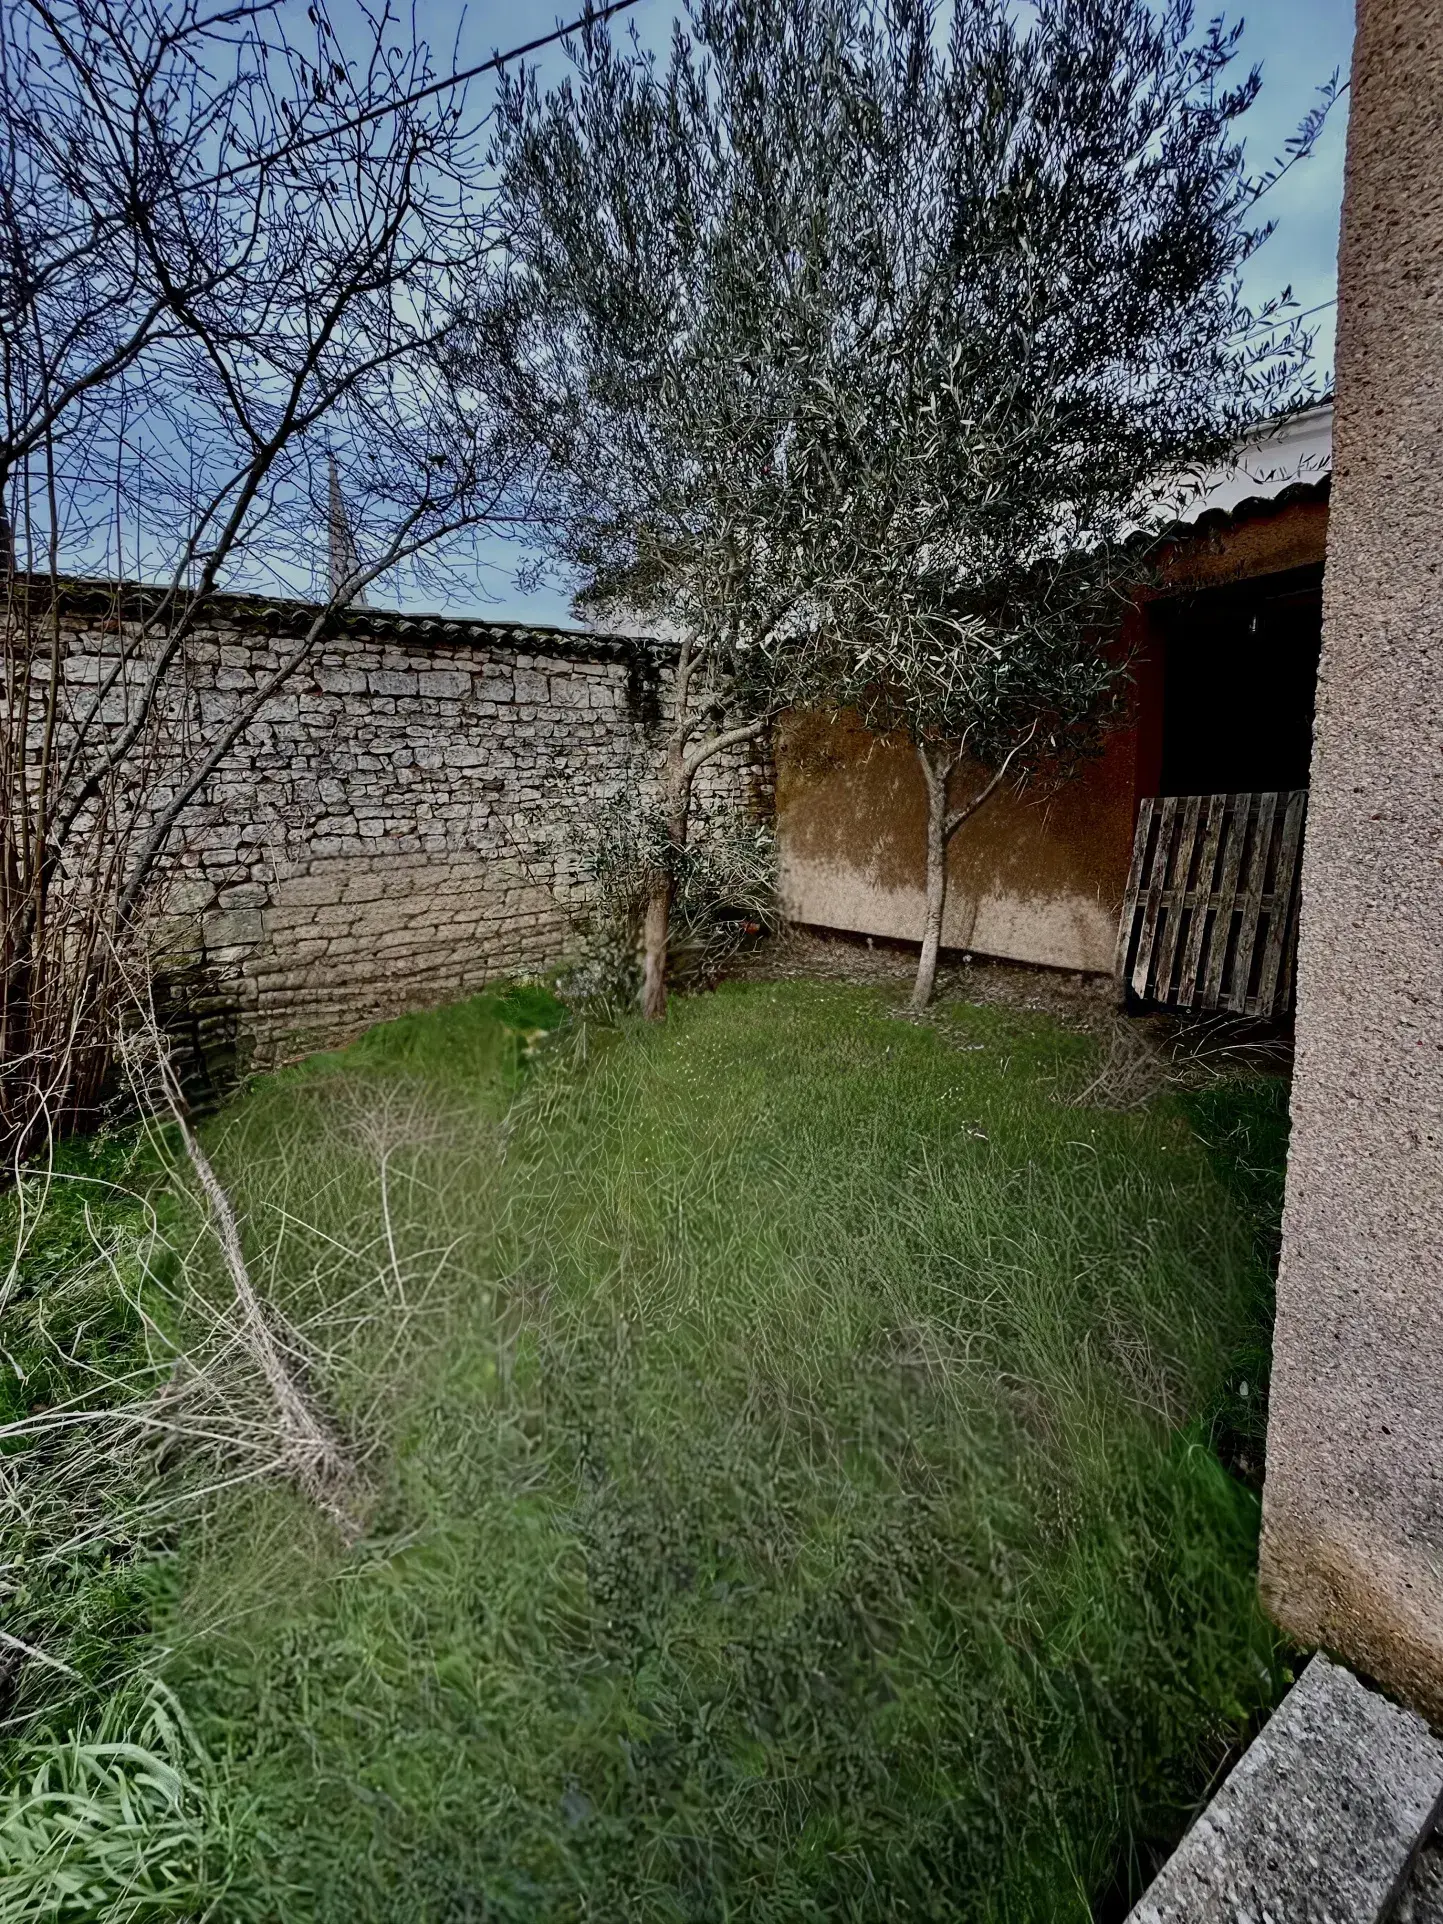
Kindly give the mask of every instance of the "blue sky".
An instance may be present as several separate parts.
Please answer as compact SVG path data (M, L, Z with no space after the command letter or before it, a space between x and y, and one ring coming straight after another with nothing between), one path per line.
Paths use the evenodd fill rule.
M1243 17L1245 59L1263 66L1261 97L1243 127L1250 166L1261 172L1317 98L1315 90L1339 67L1346 79L1353 31L1353 0L1257 0L1250 7L1221 7L1229 23ZM1313 156L1290 173L1269 196L1267 207L1279 230L1251 264L1246 292L1254 303L1290 284L1301 308L1311 308L1334 297L1345 130L1345 101L1334 113ZM471 66L492 52L532 39L583 10L579 0L564 12L501 0L480 0L464 10L450 0L432 0L419 11L438 54L458 36L459 65ZM498 540L483 549L473 606L451 612L569 624L569 589L561 578L525 594L515 584L519 554ZM633 20L643 41L659 48L668 43L676 0L640 0L630 13L617 18L617 30ZM1330 307L1312 317L1320 373L1332 370L1333 311ZM541 58L543 78L561 75L566 62L556 49ZM489 82L475 82L472 104L484 107Z

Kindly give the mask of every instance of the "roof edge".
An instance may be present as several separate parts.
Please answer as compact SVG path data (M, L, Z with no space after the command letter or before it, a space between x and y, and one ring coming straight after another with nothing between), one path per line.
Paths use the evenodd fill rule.
M1315 480L1299 480L1290 483L1275 493L1248 496L1228 508L1207 509L1194 520L1180 520L1164 533L1166 539L1182 543L1199 534L1215 533L1246 521L1268 518L1290 507L1307 502L1322 502L1330 499L1331 475L1329 471Z

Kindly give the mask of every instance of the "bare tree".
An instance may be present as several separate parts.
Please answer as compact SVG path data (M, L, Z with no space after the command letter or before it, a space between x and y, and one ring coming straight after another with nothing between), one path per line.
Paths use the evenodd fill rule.
M1308 342L1278 301L1254 314L1240 300L1239 269L1266 236L1235 130L1260 86L1256 71L1229 85L1239 37L1215 24L1198 33L1183 0L1048 0L1025 15L1006 0L957 0L947 29L937 0L692 0L666 66L595 31L577 45L575 81L542 98L531 76L506 90L497 150L514 275L512 392L566 482L549 495L548 541L585 585L671 619L682 639L677 699L660 773L673 847L684 844L691 779L722 744L760 733L783 704L848 700L876 726L905 728L916 742L929 797L926 918L917 1000L929 996L945 906L946 843L1012 777L1062 771L1093 746L1125 668L1114 648L1118 614L1187 472L1226 455L1239 433L1297 399ZM648 917L646 1007L661 1011L669 883L659 871ZM1322 125L1320 108L1278 168L1300 159ZM964 764L981 770L965 798L953 793Z
M0 331L0 497L14 559L6 574L0 849L0 1134L12 1154L62 1111L85 1106L105 1069L116 982L112 958L138 939L187 813L240 739L370 584L400 569L442 565L467 531L524 514L527 462L454 354L459 296L484 280L492 235L473 193L480 158L462 94L432 90L431 55L384 10L350 19L344 44L319 5L302 46L267 3L207 10L199 0L37 0L6 11L0 41ZM213 589L264 587L313 599L303 631L254 690L217 716L190 700L192 646ZM118 584L104 654L79 658L66 631L66 580L79 572ZM332 463L348 485L346 566L334 569Z

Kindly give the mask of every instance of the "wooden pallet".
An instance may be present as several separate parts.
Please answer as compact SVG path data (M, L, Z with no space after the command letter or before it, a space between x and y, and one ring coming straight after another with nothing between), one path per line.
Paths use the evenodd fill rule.
M1139 998L1158 1005L1270 1018L1288 1011L1293 1002L1301 848L1308 790L1150 798L1142 801L1119 939L1117 973Z

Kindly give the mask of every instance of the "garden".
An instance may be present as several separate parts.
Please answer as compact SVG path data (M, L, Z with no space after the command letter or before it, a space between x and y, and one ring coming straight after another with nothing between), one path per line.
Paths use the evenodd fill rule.
M190 1132L166 1119L73 1143L6 1197L5 1774L0 1816L0 1917L565 1920L1119 1918L1290 1674L1253 1594L1271 1283L1286 1127L1286 1081L1234 1065L1159 1081L1146 1102L1109 1100L1103 1042L1079 1024L950 992L920 1021L882 986L759 978L674 1000L667 1025L591 1021L526 983L373 1030L350 1047L256 1080ZM304 1473L235 1292L225 1225L232 1224L288 1377L335 1454L325 1481ZM230 1199L219 1217L198 1168Z
M1245 280L1274 227L1261 203L1316 144L1339 80L1259 170L1239 131L1263 84L1232 26L1143 0L687 0L661 49L602 11L464 70L388 7L209 12L191 0L74 0L0 14L5 724L0 739L0 1924L583 1924L1119 1920L1290 1678L1293 1656L1257 1606L1256 1555L1288 1083L1246 1052L989 992L949 970L962 827L1003 795L1062 812L1135 698L1128 610L1150 592L1203 479L1318 393L1306 310ZM756 965L717 976L707 940L773 934L784 921L777 732L796 713L843 718L905 749L915 791L910 982ZM364 641L368 612L478 628L501 543L520 595L557 594L626 680L624 753L585 704L493 699L452 636L431 693ZM443 880L454 963L390 889L408 855ZM338 960L320 900L383 909L369 951ZM284 1035L257 1016L292 963L300 979ZM312 913L281 928L276 890L299 879ZM226 638L242 595L267 648Z

